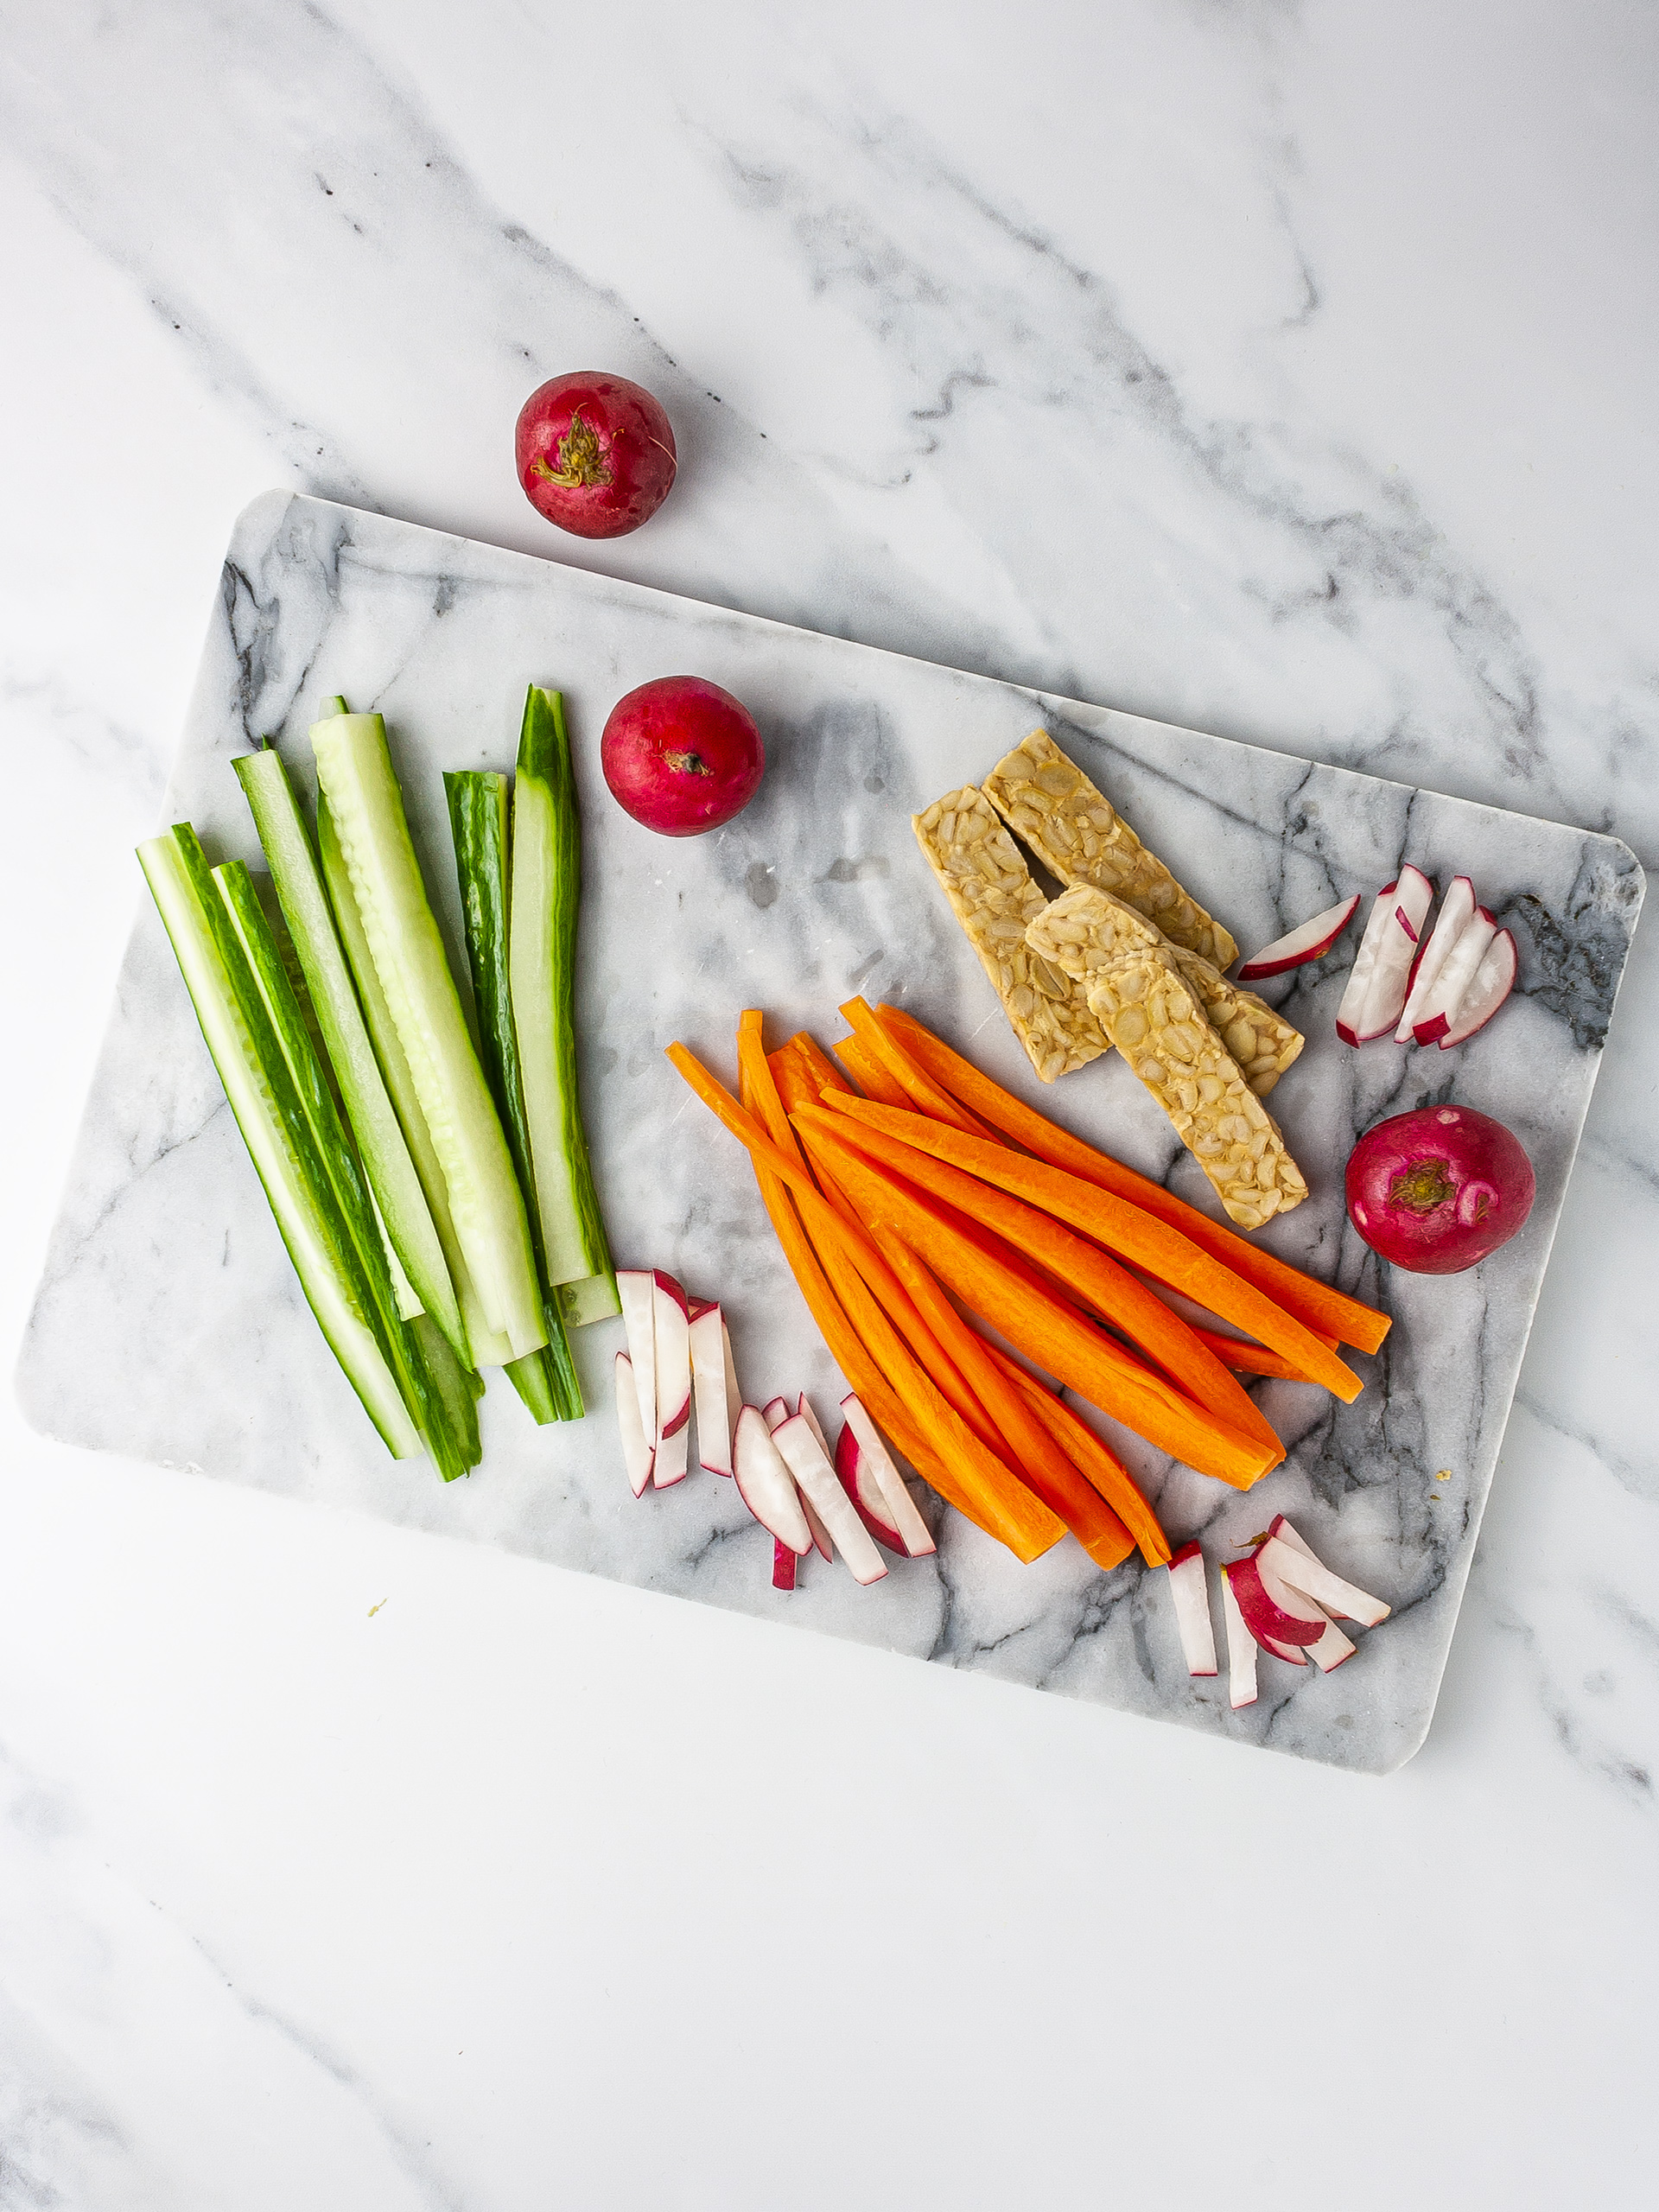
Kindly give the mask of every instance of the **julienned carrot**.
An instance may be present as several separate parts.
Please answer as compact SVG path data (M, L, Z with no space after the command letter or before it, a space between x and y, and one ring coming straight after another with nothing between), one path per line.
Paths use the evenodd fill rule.
M866 1221L891 1225L962 1300L1040 1365L1161 1449L1198 1470L1246 1489L1281 1456L1226 1427L1160 1378L1125 1357L1073 1306L1035 1291L1026 1278L990 1261L978 1246L944 1220L924 1194L884 1173L838 1137L835 1117L820 1109L815 1119L817 1145Z
M899 1085L916 1109L967 1133L995 1140L990 1130L922 1069L893 1039L862 997L854 997L838 1008L867 1052L874 1055L882 1064L889 1078ZM880 1095L862 1085L871 1097ZM844 1046L836 1047L845 1058Z
M807 1032L798 1032L768 1058L776 1075L779 1063L785 1060L798 1069L808 1081L815 1082L819 1091L825 1088L845 1091L850 1089L843 1075Z
M839 1125L842 1138L887 1170L976 1221L1042 1266L1139 1345L1186 1393L1219 1421L1270 1455L1268 1465L1284 1456L1281 1443L1243 1388L1181 1317L1118 1262L1043 1211L887 1133L893 1124L916 1123L923 1118L837 1095L798 1116L799 1126ZM957 1143L985 1151L1007 1150L951 1131L942 1131Z
M868 1097L891 1107L908 1107L912 1103L907 1093L885 1064L862 1038L856 1034L838 1041L835 1051L845 1068Z
M1363 1385L1314 1332L1176 1228L1093 1182L1010 1149L1006 1144L967 1135L916 1112L905 1113L838 1093L830 1104L896 1141L1025 1201L1089 1236L1217 1315L1257 1337L1284 1356L1287 1368L1351 1401Z
M830 1287L848 1325L832 1338L830 1308L813 1313L842 1370L877 1421L911 1458L904 1436L920 1431L931 1448L926 1455L946 1478L936 1485L950 1503L966 1498L971 1516L1027 1561L1050 1548L1064 1532L1063 1524L992 1455L943 1399L922 1367L905 1348L866 1287L849 1255L860 1249L874 1265L886 1267L874 1249L829 1205L804 1167L784 1152L683 1045L674 1043L666 1054L693 1090L749 1151L757 1170L774 1179L794 1200L803 1236L788 1238L776 1212L772 1217L793 1267L804 1244L816 1254L815 1273ZM899 1427L890 1423L895 1400L908 1414ZM810 1280L796 1270L804 1296ZM865 1394L880 1378L874 1399Z
M1067 1452L997 1362L988 1344L965 1323L925 1266L891 1232L874 1232L920 1310L995 1419L1025 1480L1075 1533L1084 1549L1108 1571L1122 1562L1125 1540L1140 1541L1149 1566L1165 1563L1170 1553L1154 1512L1125 1471L1122 1483L1104 1497L1081 1475Z
M1224 1365L1242 1373L1305 1382L1313 1379L1277 1351L1252 1342L1247 1342L1201 1328L1195 1326L1195 1331Z
M1293 1267L1063 1129L1006 1091L903 1010L883 1004L875 1010L884 1028L942 1087L995 1128L1044 1160L1115 1193L1166 1222L1260 1289L1312 1330L1372 1354L1379 1349L1391 1325L1389 1318Z
M997 1346L988 1346L993 1357L1021 1391L1033 1409L1078 1469L1103 1496L1110 1497L1120 1481L1133 1482L1128 1470L1091 1427L1062 1399ZM1135 1548L1134 1541L1125 1529L1119 1560ZM1107 1562L1100 1553L1091 1554L1102 1566ZM1159 1563L1167 1563L1167 1549Z

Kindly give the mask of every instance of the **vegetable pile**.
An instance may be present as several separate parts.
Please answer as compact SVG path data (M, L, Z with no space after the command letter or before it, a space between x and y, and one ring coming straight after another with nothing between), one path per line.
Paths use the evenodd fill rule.
M447 1480L478 1465L480 1370L500 1365L537 1422L582 1418L582 1401L567 1331L618 1311L618 1296L576 1099L573 1001L581 833L560 695L531 688L522 723L516 778L472 772L446 779L480 1040L476 1050L413 847L381 716L349 714L342 699L310 732L320 785L315 836L282 759L267 747L235 761L270 871L271 912L243 862L211 868L188 823L138 849L214 1061L308 1301L353 1388L395 1458L427 1450Z
M1423 935L1435 887L1422 872L1409 863L1376 896L1337 1017L1338 1034L1355 1047L1392 1033L1397 1043L1438 1044L1445 1050L1464 1041L1492 1018L1513 988L1517 968L1515 939L1477 899L1470 878L1458 875L1446 895L1434 929L1426 940Z
M1326 1673L1354 1655L1357 1646L1336 1624L1338 1618L1372 1627L1389 1617L1389 1605L1347 1582L1323 1564L1285 1516L1279 1514L1241 1560L1220 1566L1229 1669L1230 1705L1236 1710L1257 1700L1257 1652L1262 1649L1294 1666L1313 1665ZM1168 1561L1171 1595L1184 1654L1192 1677L1215 1677L1218 1669L1202 1550L1195 1541L1184 1547Z
M668 1054L683 1078L750 1154L767 1215L825 1342L868 1415L938 1493L1028 1562L1072 1531L1099 1567L1115 1568L1137 1547L1148 1564L1166 1563L1171 1551L1150 1505L1115 1452L1058 1394L1062 1385L1193 1469L1244 1490L1285 1458L1284 1446L1238 1380L1239 1371L1287 1374L1354 1398L1362 1382L1337 1354L1339 1342L1375 1352L1389 1330L1388 1318L1289 1267L1023 1106L907 1014L854 999L841 1009L855 1033L836 1048L858 1090L804 1033L767 1054L758 1011L741 1017L736 1098L679 1043ZM1189 1299L1222 1327L1194 1328L1167 1300Z

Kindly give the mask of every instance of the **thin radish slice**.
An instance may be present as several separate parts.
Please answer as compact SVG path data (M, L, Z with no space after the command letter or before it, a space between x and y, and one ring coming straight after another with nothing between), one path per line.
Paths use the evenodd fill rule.
M626 1352L620 1352L615 1355L614 1375L615 1405L626 1469L634 1497L640 1497L651 1478L654 1457L652 1445L640 1421L638 1393L632 1365Z
M738 1385L729 1327L725 1319L722 1307L721 1332L725 1376L726 1403L733 1440L734 1446L736 1421L743 1402Z
M827 1459L834 1459L824 1433L804 1393L798 1395L795 1412L807 1421Z
M1268 1542L1256 1554L1264 1573L1271 1572L1300 1596L1312 1600L1328 1613L1369 1626L1376 1626L1389 1615L1390 1606L1347 1582L1305 1550L1288 1544L1281 1537L1270 1535Z
M1328 1624L1325 1616L1314 1602L1286 1591L1282 1598L1264 1575L1255 1554L1224 1569L1248 1626L1258 1640L1272 1646L1306 1647L1319 1641Z
M1348 925L1361 903L1361 893L1357 893L1318 914L1283 937L1258 951L1237 970L1237 981L1246 982L1274 976L1322 957Z
M772 1583L774 1589L785 1592L793 1592L796 1587L797 1575L797 1554L779 1539L774 1537Z
M689 1332L699 1460L705 1471L729 1477L732 1471L733 1415L728 1395L723 1318L719 1304L707 1304L690 1320Z
M1388 1033L1396 1026L1408 994L1412 969L1422 941L1421 935L1434 894L1433 885L1421 871L1408 863L1402 868L1395 887L1390 918L1382 932L1357 1029L1357 1042L1363 1044Z
M1222 1570L1222 1600L1228 1653L1230 1703L1234 1711L1252 1704L1257 1700L1256 1659L1257 1645L1247 1628L1224 1567Z
M1496 918L1485 909L1478 907L1463 928L1445 962L1433 989L1425 995L1413 1027L1413 1034L1419 1046L1436 1043L1447 1034L1497 932Z
M1352 1046L1360 1042L1359 1030L1385 929L1389 925L1397 883L1390 882L1377 894L1369 915L1351 974L1337 1013L1336 1026L1339 1039Z
M774 1396L761 1410L769 1432L774 1432L783 1421L790 1417L790 1408L786 1400L781 1396Z
M1279 1539L1309 1560L1315 1560L1317 1556L1311 1547L1282 1514L1278 1514L1269 1524L1268 1536Z
M715 1308L717 1302L695 1297L688 1296L687 1306L689 1321L694 1323Z
M781 1423L771 1440L794 1478L804 1497L809 1497L855 1580L867 1585L884 1577L888 1570L873 1539L864 1527L806 1420L798 1414Z
M1407 998L1395 1033L1395 1042L1410 1043L1414 1024L1461 931L1478 910L1471 879L1461 874L1455 878L1443 898L1434 927L1414 968Z
M1486 1025L1511 993L1518 968L1516 942L1510 930L1497 930L1458 1007L1451 1027L1439 1042L1443 1051L1460 1043Z
M653 1446L658 1431L655 1365L654 1271L619 1268L616 1277L632 1372L637 1393L642 1427Z
M812 1541L794 1479L779 1453L759 1408L745 1405L740 1411L733 1461L737 1489L756 1519L795 1554L803 1554L810 1548Z
M1298 1637L1306 1658L1322 1672L1328 1672L1354 1655L1357 1647L1329 1618L1317 1600L1295 1589L1282 1579L1274 1560L1262 1558L1268 1547L1263 1545L1249 1563L1255 1567L1262 1587L1272 1603L1288 1612L1309 1611L1323 1624L1321 1634L1312 1639Z
M889 1523L886 1499L850 1422L844 1422L838 1438L834 1460L836 1474L867 1529L878 1542L896 1554L903 1556L904 1545L897 1529Z
M845 1422L854 1430L860 1449L861 1464L871 1471L885 1499L888 1517L910 1557L923 1556L935 1553L935 1541L870 1414L854 1392L841 1402Z
M834 1559L832 1541L810 1497L803 1492L803 1503L816 1547L827 1563ZM826 1459L833 1463L833 1457L823 1432L805 1395L803 1392L798 1396L797 1414L806 1421Z
M815 1548L827 1563L832 1563L835 1555L832 1540L810 1496L803 1490L801 1493L802 1504Z
M654 1487L665 1488L683 1478L688 1470L692 1392L692 1375L687 1300L683 1287L672 1275L658 1269L653 1273L653 1324L658 1421L652 1478Z
M1168 1562L1169 1580L1180 1639L1191 1676L1212 1677L1217 1674L1217 1654L1208 1603L1204 1558L1198 1543L1193 1541L1177 1552Z

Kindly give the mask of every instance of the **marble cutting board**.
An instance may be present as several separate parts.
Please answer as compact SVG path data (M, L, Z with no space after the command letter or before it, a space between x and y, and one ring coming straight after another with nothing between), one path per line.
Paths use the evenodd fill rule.
M538 1432L499 1380L484 1403L485 1465L461 1484L385 1457L305 1309L134 864L137 918L18 1371L24 1410L48 1435L504 1546L563 1565L1357 1769L1386 1773L1417 1749L1428 1727L1544 1268L1643 888L1642 871L1619 842L811 634L321 501L273 491L237 523L164 816L194 820L215 858L257 851L230 761L261 736L308 772L308 726L332 693L385 712L433 887L457 926L441 769L511 764L526 682L565 690L586 810L581 990L587 1116L618 1262L663 1265L728 1306L746 1396L808 1389L827 1419L842 1388L787 1274L741 1154L678 1082L661 1049L679 1036L730 1078L737 1010L766 1007L770 1042L804 1025L832 1043L850 993L904 1003L1024 1096L1201 1205L1208 1185L1115 1055L1044 1089L1030 1071L912 842L909 814L1044 723L1247 948L1356 888L1370 894L1408 857L1443 883L1461 869L1519 940L1520 988L1498 1020L1457 1052L1339 1046L1332 1022L1351 948L1265 988L1310 1041L1272 1102L1313 1195L1262 1241L1394 1313L1395 1327L1352 1408L1299 1384L1259 1386L1291 1456L1245 1497L1116 1437L1156 1500L1173 1541L1200 1535L1211 1563L1285 1510L1334 1567L1389 1599L1395 1614L1330 1678L1262 1656L1260 1702L1233 1714L1224 1682L1186 1676L1162 1573L1098 1573L1071 1539L1027 1568L951 1513L938 1515L939 1551L866 1590L814 1560L792 1596L769 1588L770 1540L718 1478L632 1499L608 1412L615 1322L582 1332L577 1350L593 1419ZM1355 1136L1382 1116L1453 1095L1514 1128L1538 1171L1535 1211L1519 1238L1467 1275L1414 1279L1380 1267L1344 1223L1340 1168ZM632 684L675 671L709 676L746 700L766 733L770 769L758 800L727 830L694 841L653 838L610 803L596 766L603 715Z

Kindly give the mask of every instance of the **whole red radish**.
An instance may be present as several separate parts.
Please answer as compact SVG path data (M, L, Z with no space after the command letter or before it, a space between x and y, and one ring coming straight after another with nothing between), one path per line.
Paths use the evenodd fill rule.
M516 452L518 480L533 505L553 524L585 538L607 538L632 532L655 513L674 483L677 463L672 429L662 407L649 391L624 378L595 372L575 372L552 378L531 395L517 418Z
M610 712L601 738L601 764L607 784L620 806L645 827L665 836L692 836L731 820L753 797L765 769L764 747L754 719L735 697L714 683L696 677L671 677L649 682L625 696Z
M1350 1156L1344 1178L1349 1216L1364 1241L1382 1256L1412 1272L1449 1274L1465 1271L1509 1241L1527 1221L1535 1198L1535 1173L1522 1146L1502 1123L1476 1110L1448 1104L1390 1117L1366 1133Z

